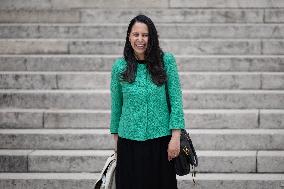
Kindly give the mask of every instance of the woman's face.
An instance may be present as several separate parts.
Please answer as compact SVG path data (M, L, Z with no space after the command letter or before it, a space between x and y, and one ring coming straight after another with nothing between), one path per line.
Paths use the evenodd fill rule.
M136 22L133 26L129 35L129 39L132 47L134 51L136 57L140 59L138 60L144 60L145 58L145 52L147 48L149 35L148 30L148 28L146 24L140 22Z

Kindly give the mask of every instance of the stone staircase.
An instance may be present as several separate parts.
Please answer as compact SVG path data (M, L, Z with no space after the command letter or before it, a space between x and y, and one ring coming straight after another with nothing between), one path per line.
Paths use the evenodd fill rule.
M121 56L128 22L139 13L143 13L152 18L158 28L162 48L175 54L177 60L183 92L186 126L196 147L200 163L196 180L197 184L193 184L191 176L178 177L178 184L180 189L194 188L199 189L273 189L284 188L284 24L284 0L146 0L142 2L137 0L128 1L74 0L30 0L25 3L19 0L0 0L0 164L0 189L15 189L88 189L92 188L107 157L112 153L113 142L108 130L110 115L110 96L109 87L111 66L115 58Z

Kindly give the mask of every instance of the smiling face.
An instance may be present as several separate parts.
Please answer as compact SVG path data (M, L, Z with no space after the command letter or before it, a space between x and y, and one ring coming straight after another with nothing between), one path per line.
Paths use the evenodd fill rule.
M145 52L147 48L148 44L149 35L148 28L146 24L140 22L136 22L133 26L129 35L129 40L134 51L136 57L140 60L144 60L145 58Z

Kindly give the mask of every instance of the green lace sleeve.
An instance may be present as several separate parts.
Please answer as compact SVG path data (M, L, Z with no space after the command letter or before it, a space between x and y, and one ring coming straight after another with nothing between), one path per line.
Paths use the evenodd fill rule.
M110 128L110 132L113 134L118 133L118 130L120 118L122 110L122 91L120 81L119 83L120 77L120 73L119 68L121 61L120 59L117 59L112 66L111 77L110 87L111 97L111 113Z
M183 108L182 94L180 81L179 78L177 66L175 58L171 53L165 53L165 60L164 58L168 79L168 89L169 97L171 105L171 111L169 124L169 128L172 129L183 129L185 126Z

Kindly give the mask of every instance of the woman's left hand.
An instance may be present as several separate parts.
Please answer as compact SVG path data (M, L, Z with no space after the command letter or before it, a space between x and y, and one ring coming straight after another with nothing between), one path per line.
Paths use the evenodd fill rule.
M178 129L177 131L173 131L171 139L168 145L168 151L167 149L168 155L168 159L169 161L178 156L180 151L180 132Z

